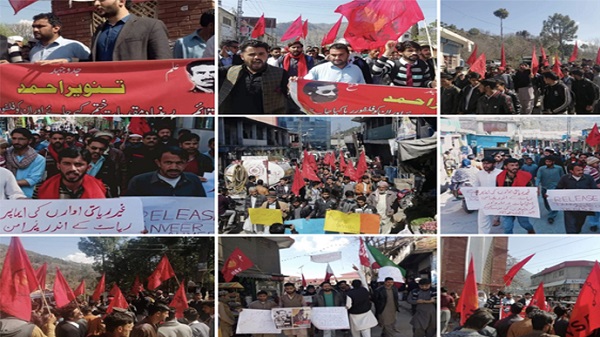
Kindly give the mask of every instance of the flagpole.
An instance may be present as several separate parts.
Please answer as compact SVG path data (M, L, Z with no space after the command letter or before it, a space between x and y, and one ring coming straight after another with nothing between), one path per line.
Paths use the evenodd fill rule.
M50 307L46 300L45 296L45 292L44 291L41 287L42 286L38 284L38 288L41 292L42 298L43 303L41 304L45 304L46 308L50 311ZM42 308L43 310L43 305Z
M431 38L428 30L426 22L423 19L423 23L425 30L429 46L432 46ZM436 63L436 62L433 63L434 67L434 70L437 74ZM431 48L433 47L429 47ZM438 51L439 53L439 50Z

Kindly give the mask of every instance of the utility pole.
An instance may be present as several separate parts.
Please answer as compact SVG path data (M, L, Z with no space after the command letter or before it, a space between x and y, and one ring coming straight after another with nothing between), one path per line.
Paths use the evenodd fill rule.
M236 30L235 35L237 40L238 39L239 41L239 37L240 27L241 20L243 13L243 7L242 9L243 0L238 0L237 12L236 21Z

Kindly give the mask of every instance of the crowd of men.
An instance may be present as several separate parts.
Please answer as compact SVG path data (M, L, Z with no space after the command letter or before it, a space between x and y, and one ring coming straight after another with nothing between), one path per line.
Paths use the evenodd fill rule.
M3 335L27 337L169 337L214 337L214 301L210 296L199 293L195 293L183 313L184 317L179 319L175 317L176 310L168 305L173 300L173 294L164 294L160 289L154 292L143 291L135 295L128 295L126 299L128 305L128 309L112 308L112 312L106 313L114 297L110 295L106 298L101 297L99 301L85 301L81 297L59 308L48 296L44 301L40 298L33 300L33 309L30 322L0 312L0 325Z
M357 51L346 43L334 43L326 48L310 47L305 48L301 40L288 43L286 47L270 46L264 42L256 40L248 40L240 43L234 40L225 40L220 44L219 61L219 70L220 86L219 99L220 113L227 114L294 114L301 113L300 109L289 96L289 83L301 78L318 81L361 84L374 84L407 87L428 87L435 88L435 68L430 45L419 45L413 41L387 41L382 55L378 49Z
M63 127L56 127L51 131L45 125L36 131L25 128L16 128L10 131L8 141L0 137L0 199L93 199L126 196L185 196L206 197L206 192L202 184L207 180L203 174L214 171L214 138L208 141L210 150L205 153L199 153L200 136L186 129L179 130L177 138L173 138L171 125L155 125L155 130L139 134L128 134L121 130L100 130L93 128L84 133L84 127L68 130Z
M401 301L405 300L409 304L412 316L410 323L413 327L412 337L436 337L437 317L436 303L437 293L436 289L429 280L424 278L407 285L403 284L400 290L393 278L389 277L383 282L374 282L367 284L364 278L353 280L350 285L345 280L336 281L335 286L329 281L322 282L319 286L309 285L305 288L296 288L295 283L284 283L284 291L281 295L263 290L257 292L255 296L249 295L257 299L249 303L240 303L230 297L227 290L219 294L219 326L222 337L229 337L234 335L236 321L232 311L240 311L244 308L260 310L270 310L274 308L313 307L347 307L350 330L325 330L319 331L314 327L288 330L284 330L286 336L294 336L298 337L317 336L334 337L338 334L350 334L354 337L371 337L372 329L379 325L382 337L396 337L400 335L407 335L407 331L400 331L397 326L398 313L401 309ZM254 334L253 337L266 336L272 335ZM406 295L403 299L402 291L406 291Z
M457 67L454 74L441 73L441 114L547 114L551 115L564 114L598 114L600 110L600 65L594 65L592 60L584 60L580 64L570 63L563 66L558 72L549 66L541 66L538 72L533 75L529 63L525 62L521 63L517 70L511 67L489 66L484 76L476 72L465 72L462 67Z
M413 204L402 200L411 198L412 191L406 189L398 190L385 174L378 158L373 161L365 173L357 181L353 181L349 176L338 170L332 171L330 167L322 162L322 157L317 163L318 169L315 173L319 180L304 179L303 185L297 196L292 193L293 178L283 176L275 186L270 186L262 180L249 175L246 185L246 193L244 205L244 214L246 221L243 226L244 233L263 233L267 230L272 231L280 226L265 229L265 226L251 224L247 209L254 208L279 209L284 220L324 218L328 210L336 210L346 213L378 214L381 220L380 233L385 234L401 231L399 213L403 209ZM236 202L229 196L226 187L219 190L218 200L219 218L226 218L227 222L220 231L226 233L234 232L238 226L236 219L240 214L235 210ZM294 161L291 165L300 165Z
M200 27L194 32L176 40L171 50L167 27L158 19L137 16L131 13L132 0L95 0L94 5L95 12L107 20L96 28L89 47L75 40L65 38L60 34L64 24L55 13L41 13L33 17L32 32L33 37L24 38L20 36L0 37L0 63L17 63L28 62L42 64L56 64L85 61L112 61L149 60L179 58L214 58L214 9L202 13L199 22Z
M483 336L496 337L553 336L566 337L573 304L556 302L551 298L546 298L545 303L538 305L532 304L532 294L527 292L522 295L509 292L501 291L487 295L484 291L479 291L478 297L479 307L466 321L463 326L460 326L460 315L455 311L458 298L455 293L448 294L446 289L442 288L440 297L442 314L441 319L441 326L442 336L449 337L470 336L474 337ZM591 336L596 336L600 335L598 328ZM542 311L539 306L543 306L547 309Z
M451 179L454 191L465 184L476 187L538 187L539 193L548 212L547 217L548 224L554 224L558 211L551 209L547 199L547 191L557 189L597 189L600 185L600 153L592 153L577 151L568 151L564 155L550 147L539 149L525 147L518 160L508 153L497 152L478 161L472 154L461 161L461 167L453 171ZM520 216L503 216L499 218L478 212L478 234L490 234L493 226L503 225L504 234L512 234L515 220L530 234L536 233L528 217ZM579 234L587 220L590 225L590 231L596 232L600 223L600 212L573 211L564 211L565 234ZM445 166L450 161L445 160Z

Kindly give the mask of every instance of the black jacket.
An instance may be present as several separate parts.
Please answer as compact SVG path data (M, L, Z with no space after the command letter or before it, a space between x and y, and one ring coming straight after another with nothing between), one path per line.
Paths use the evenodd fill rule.
M385 307L387 299L387 294L385 286L380 286L375 290L374 295L374 299L376 310L376 314L378 315L382 313ZM397 288L393 286L392 289L394 300L395 308L397 312L399 309L398 301L399 297Z

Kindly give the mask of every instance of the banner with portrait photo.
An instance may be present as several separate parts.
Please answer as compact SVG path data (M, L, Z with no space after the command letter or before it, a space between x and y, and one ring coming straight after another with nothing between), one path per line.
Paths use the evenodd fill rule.
M435 115L437 111L437 90L430 88L415 88L365 84L353 84L316 81L300 79L290 83L290 93L295 102L306 113L310 115Z
M53 65L24 64L0 64L0 77L2 81L2 89L0 93L0 115L39 115L44 114L85 115L212 115L215 111L215 67L213 59L175 59L171 60L97 62L77 62Z

